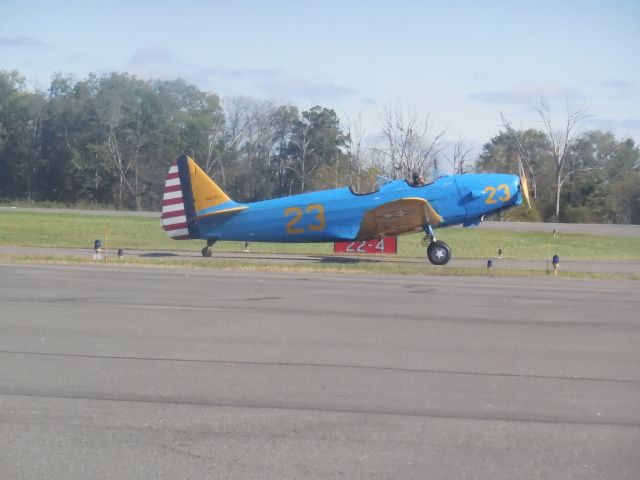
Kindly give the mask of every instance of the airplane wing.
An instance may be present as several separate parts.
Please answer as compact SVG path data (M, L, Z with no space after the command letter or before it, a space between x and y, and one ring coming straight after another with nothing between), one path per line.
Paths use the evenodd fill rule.
M238 213L248 209L250 207L243 205L238 206L234 206L226 208L223 208L211 211L207 210L202 211L197 213L193 220L198 220L209 217L218 216L224 216Z
M386 203L366 212L361 223L357 238L359 240L363 240L387 236L392 236L415 231L421 231L426 225L437 226L443 219L424 198L410 197Z

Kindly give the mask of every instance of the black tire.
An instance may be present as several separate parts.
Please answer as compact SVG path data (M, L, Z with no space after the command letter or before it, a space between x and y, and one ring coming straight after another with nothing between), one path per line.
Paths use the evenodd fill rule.
M436 241L431 243L430 243L427 249L427 258L432 264L441 266L447 264L451 258L451 249L445 242L441 241Z
M202 253L203 257L211 257L212 255L212 248L207 246L202 249Z

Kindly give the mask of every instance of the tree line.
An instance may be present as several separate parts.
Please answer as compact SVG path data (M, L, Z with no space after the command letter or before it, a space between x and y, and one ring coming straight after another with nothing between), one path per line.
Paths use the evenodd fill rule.
M517 172L520 161L525 165L533 189L534 209L517 213L527 219L621 223L640 223L640 150L632 139L617 139L611 132L579 130L584 110L567 111L567 123L557 132L551 123L548 106L543 102L537 107L544 129L516 129L503 117L500 132L486 143L476 160L469 157L471 149L463 139L447 143L445 132L434 129L429 117L407 114L398 108L387 107L376 132L367 132L359 118L340 120L334 110L318 106L302 111L294 106L241 97L221 100L215 93L204 92L182 80L143 80L127 74L90 75L81 81L59 73L53 77L47 90L29 89L25 78L15 71L0 71L0 200L112 206L119 209L158 210L168 165L180 154L189 154L237 201L251 201L347 185L360 192L373 190L379 175L394 178L409 178L413 170L425 173L452 168L454 172Z
M485 144L474 167L478 171L507 171L516 172L521 160L526 171L536 208L529 211L520 210L513 213L534 220L558 221L578 223L640 223L640 149L632 138L618 140L613 133L599 130L579 131L579 124L587 115L583 106L571 109L567 106L563 125L557 128L552 122L549 107L544 100L532 107L539 116L543 129L515 129L508 120L502 117L502 131Z

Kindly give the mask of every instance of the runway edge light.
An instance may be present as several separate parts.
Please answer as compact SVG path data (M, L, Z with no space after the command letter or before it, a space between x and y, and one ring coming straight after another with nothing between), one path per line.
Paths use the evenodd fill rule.
M556 275L558 274L559 262L559 256L556 254L555 253L552 260L552 264L554 269L554 275Z

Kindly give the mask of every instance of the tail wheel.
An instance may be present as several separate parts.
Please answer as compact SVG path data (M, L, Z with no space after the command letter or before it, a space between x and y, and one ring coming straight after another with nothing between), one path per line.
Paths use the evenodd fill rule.
M208 246L206 246L202 249L202 253L203 257L211 257L212 255L212 248Z
M445 242L441 241L435 241L430 243L427 249L427 255L428 259L432 264L437 265L444 265L448 263L451 258L451 249Z

